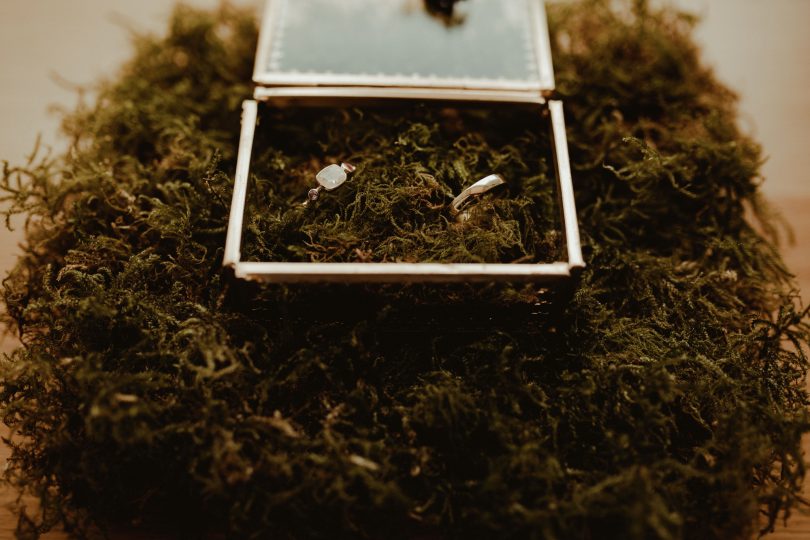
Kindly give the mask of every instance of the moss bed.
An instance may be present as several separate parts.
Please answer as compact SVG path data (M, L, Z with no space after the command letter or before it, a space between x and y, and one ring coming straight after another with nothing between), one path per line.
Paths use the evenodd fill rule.
M423 286L259 285L237 282L221 267L242 101L249 94L257 25L253 14L226 6L212 13L178 7L166 37L136 37L136 54L115 79L98 85L98 97L64 118L70 150L57 157L39 155L23 166L4 165L2 186L11 212L27 214L25 251L2 286L8 322L24 344L1 361L0 409L13 434L5 480L26 496L19 504L18 537L33 538L52 527L63 527L80 538L122 528L235 538L534 538L729 539L767 530L796 507L804 471L799 438L809 428L805 378L808 320L777 250L777 230L758 192L761 150L736 127L735 98L699 60L690 17L637 2L622 4L593 0L549 7L559 93L564 100L587 267L574 288L557 294L529 285ZM515 111L462 111L414 106L400 109L266 112L272 123L258 133L245 236L245 256L255 260L324 260L544 261L558 257L551 184L535 117ZM502 172L510 181L509 195L487 199L475 221L460 228L446 213L446 203L459 188L490 172ZM299 206L319 165L343 157L357 160L358 175L305 212Z

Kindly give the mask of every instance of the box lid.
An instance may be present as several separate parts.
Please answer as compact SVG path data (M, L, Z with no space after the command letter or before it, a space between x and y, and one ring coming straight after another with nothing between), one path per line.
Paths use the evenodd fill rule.
M438 16L428 10L423 0L267 0L255 65L254 82L260 87L368 87L384 98L385 90L420 89L441 89L459 91L460 97L464 90L546 95L554 89L554 81L545 11L542 0L464 0L457 3L452 17Z

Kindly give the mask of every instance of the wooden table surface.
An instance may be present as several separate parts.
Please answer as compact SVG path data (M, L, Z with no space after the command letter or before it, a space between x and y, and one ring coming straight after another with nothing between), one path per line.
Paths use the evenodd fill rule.
M788 266L796 275L805 297L810 297L807 293L810 289L810 196L785 198L774 201L774 205L779 209L792 225L796 238L795 244L791 246L783 246L783 252ZM775 533L767 537L772 540L803 540L810 539L810 509L800 509L794 512L787 525L780 524ZM15 499L15 493L3 486L0 490L0 540L13 537L13 532L16 522L15 518L7 507ZM155 540L154 535L125 531L115 536L116 540ZM44 536L44 540L65 540L68 536L62 532L53 532ZM8 456L8 448L0 444L0 462L3 466ZM804 440L805 456L810 456L810 436L806 436ZM810 501L810 481L805 483L804 497ZM1 348L9 349L10 343Z

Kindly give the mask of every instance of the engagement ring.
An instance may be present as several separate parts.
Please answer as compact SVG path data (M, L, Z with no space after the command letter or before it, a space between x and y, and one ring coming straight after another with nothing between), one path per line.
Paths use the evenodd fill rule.
M319 197L322 189L329 191L334 190L345 182L351 174L355 172L356 168L354 165L344 162L339 165L332 164L324 168L316 174L316 179L319 184L317 188L310 189L307 195L308 200L303 204L316 201Z

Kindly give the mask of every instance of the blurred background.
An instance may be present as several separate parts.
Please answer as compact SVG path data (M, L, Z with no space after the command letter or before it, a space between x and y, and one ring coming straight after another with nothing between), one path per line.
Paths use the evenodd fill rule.
M692 12L703 18L695 36L704 49L706 63L713 66L721 79L740 94L740 126L762 144L768 160L764 167L764 194L793 226L796 242L782 247L789 266L799 279L805 298L810 290L810 90L810 33L806 28L810 18L810 0L668 0L672 4ZM65 147L58 137L59 118L55 108L72 108L77 100L76 86L87 85L100 78L114 76L118 65L131 54L127 28L149 32L163 32L174 2L166 0L0 0L0 159L15 164L23 163L40 135L43 143L57 151ZM16 231L0 230L0 273L3 277L14 261L21 236L18 219ZM810 519L802 516L774 538L810 538ZM12 526L10 515L0 510L0 537L7 538ZM212 9L221 0L185 0L190 5ZM261 7L263 0L231 0L232 4ZM0 351L10 351L14 339L0 340ZM12 495L1 494L0 504Z

